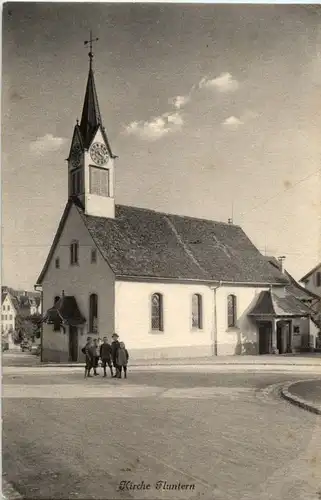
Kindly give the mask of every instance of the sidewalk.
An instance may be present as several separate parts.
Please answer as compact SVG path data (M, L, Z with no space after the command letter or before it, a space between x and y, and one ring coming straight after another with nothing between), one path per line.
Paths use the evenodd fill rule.
M316 379L312 380L309 380L294 382L287 384L282 388L281 393L282 397L290 402L307 410L316 414L321 415L321 379Z
M162 366L188 366L193 365L197 366L202 365L214 365L218 366L223 365L245 365L250 366L254 365L265 366L273 366L277 365L281 366L285 365L300 366L315 366L321 368L321 354L298 354L296 355L267 355L253 356L249 355L239 356L219 356L196 358L142 359L131 359L129 364L133 367ZM79 366L84 366L84 363L42 363L38 366L70 366L74 367Z

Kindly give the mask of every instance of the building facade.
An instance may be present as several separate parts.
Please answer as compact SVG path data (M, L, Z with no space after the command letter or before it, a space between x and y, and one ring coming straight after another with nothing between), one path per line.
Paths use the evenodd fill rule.
M133 358L156 358L197 357L217 355L262 354L291 351L293 342L293 319L299 317L309 318L310 310L293 297L291 304L283 294L289 279L261 255L239 226L208 220L157 212L152 210L115 204L115 156L112 152L102 120L98 102L90 53L89 71L81 121L75 126L68 158L68 183L69 197L45 264L36 283L42 287L44 318L42 338L42 361L83 361L81 350L89 334L94 338L110 337L116 331L125 343Z

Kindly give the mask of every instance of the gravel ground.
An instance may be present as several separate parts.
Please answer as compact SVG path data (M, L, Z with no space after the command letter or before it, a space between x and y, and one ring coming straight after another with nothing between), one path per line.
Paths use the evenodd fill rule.
M60 375L5 375L3 382L3 467L7 479L26 499L38 499L180 499L231 500L236 498L250 500L276 499L285 500L319 500L317 493L321 488L320 418L293 406L278 398L274 392L259 397L258 390L270 385L293 379L292 374L172 373L135 372L125 381L97 378L84 380L80 374ZM181 489L167 489L180 483ZM157 489L156 482L162 482L162 489ZM126 482L127 489L123 490L122 481ZM131 489L136 485L144 489Z

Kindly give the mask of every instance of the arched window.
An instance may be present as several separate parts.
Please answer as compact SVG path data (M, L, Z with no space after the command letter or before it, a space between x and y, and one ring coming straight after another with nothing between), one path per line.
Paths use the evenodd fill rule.
M97 261L97 251L94 247L92 250L91 248L91 263L96 263Z
M192 297L192 328L202 329L202 296L199 294L194 294Z
M79 245L78 241L73 241L70 246L70 264L73 265L78 264L79 249Z
M92 333L97 333L98 329L98 296L95 294L91 294L89 298L89 332Z
M151 329L154 331L163 331L163 298L161 294L157 293L156 293L152 295L151 300Z
M232 294L230 294L227 298L227 309L228 323L228 327L234 327L236 326L237 312L237 307L236 296Z

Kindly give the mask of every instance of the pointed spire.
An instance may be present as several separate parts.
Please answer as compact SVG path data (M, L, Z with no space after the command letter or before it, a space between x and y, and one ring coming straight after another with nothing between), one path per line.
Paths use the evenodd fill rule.
M92 32L90 32L90 39L84 42L85 46L89 44L90 50L89 55L89 71L84 102L80 124L80 129L83 139L85 147L89 147L88 146L91 140L99 125L103 126L102 123L97 94L95 85L93 69L92 64L93 59L92 44L94 41L98 41L98 38L94 39L92 37Z

